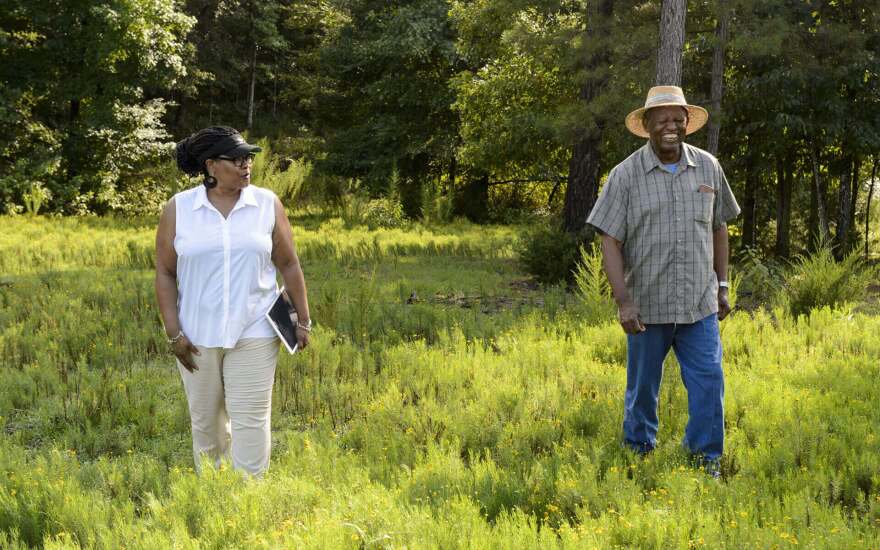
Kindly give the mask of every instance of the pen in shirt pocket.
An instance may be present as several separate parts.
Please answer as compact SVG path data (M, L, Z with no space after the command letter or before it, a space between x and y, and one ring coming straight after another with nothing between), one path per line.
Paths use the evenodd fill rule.
M707 185L703 184L701 184L698 188L698 192L714 194L715 193L715 189Z

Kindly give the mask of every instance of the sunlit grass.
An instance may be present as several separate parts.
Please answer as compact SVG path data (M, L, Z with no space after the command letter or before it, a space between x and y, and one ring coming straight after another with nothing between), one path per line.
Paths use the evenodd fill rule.
M309 284L316 327L312 348L296 356L281 355L273 399L273 460L265 480L247 481L228 469L193 475L186 405L178 374L165 348L152 295L152 221L0 218L0 473L0 547L194 548L211 547L270 548L872 548L880 545L880 384L880 318L847 308L817 310L795 320L781 309L736 314L721 324L725 349L727 446L720 483L692 468L679 445L688 406L675 359L668 359L660 403L660 447L648 459L637 459L619 446L624 381L625 337L615 323L561 288L536 289L526 282L510 252L516 230L464 225L389 230L343 229L337 220L294 229Z

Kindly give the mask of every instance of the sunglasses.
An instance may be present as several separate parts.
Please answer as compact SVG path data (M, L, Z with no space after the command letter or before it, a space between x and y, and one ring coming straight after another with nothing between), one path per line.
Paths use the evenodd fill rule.
M255 156L252 154L248 155L234 158L225 156L217 156L216 158L220 160L224 160L232 162L236 167L241 168L245 167L253 162Z

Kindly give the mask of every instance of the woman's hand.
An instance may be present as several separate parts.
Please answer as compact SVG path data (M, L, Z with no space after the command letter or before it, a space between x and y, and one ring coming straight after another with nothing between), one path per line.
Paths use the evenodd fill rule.
M185 335L182 335L177 341L172 344L172 352L187 371L191 373L198 370L192 356L194 355L199 356L201 355L199 351L189 340Z
M310 335L308 331L298 326L297 325L296 331L296 335L299 349L305 349L309 344L309 339Z

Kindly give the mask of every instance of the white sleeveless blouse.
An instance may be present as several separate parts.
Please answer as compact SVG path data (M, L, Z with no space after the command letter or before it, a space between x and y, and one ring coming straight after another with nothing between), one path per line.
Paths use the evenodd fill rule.
M264 316L277 294L276 270L271 260L273 230L275 222L275 196L272 191L249 185L242 190L238 201L225 219L208 200L205 186L200 186L175 194L176 230L174 245L177 255L178 311L182 330L193 344L208 347L234 348L240 338L273 337L275 333Z

